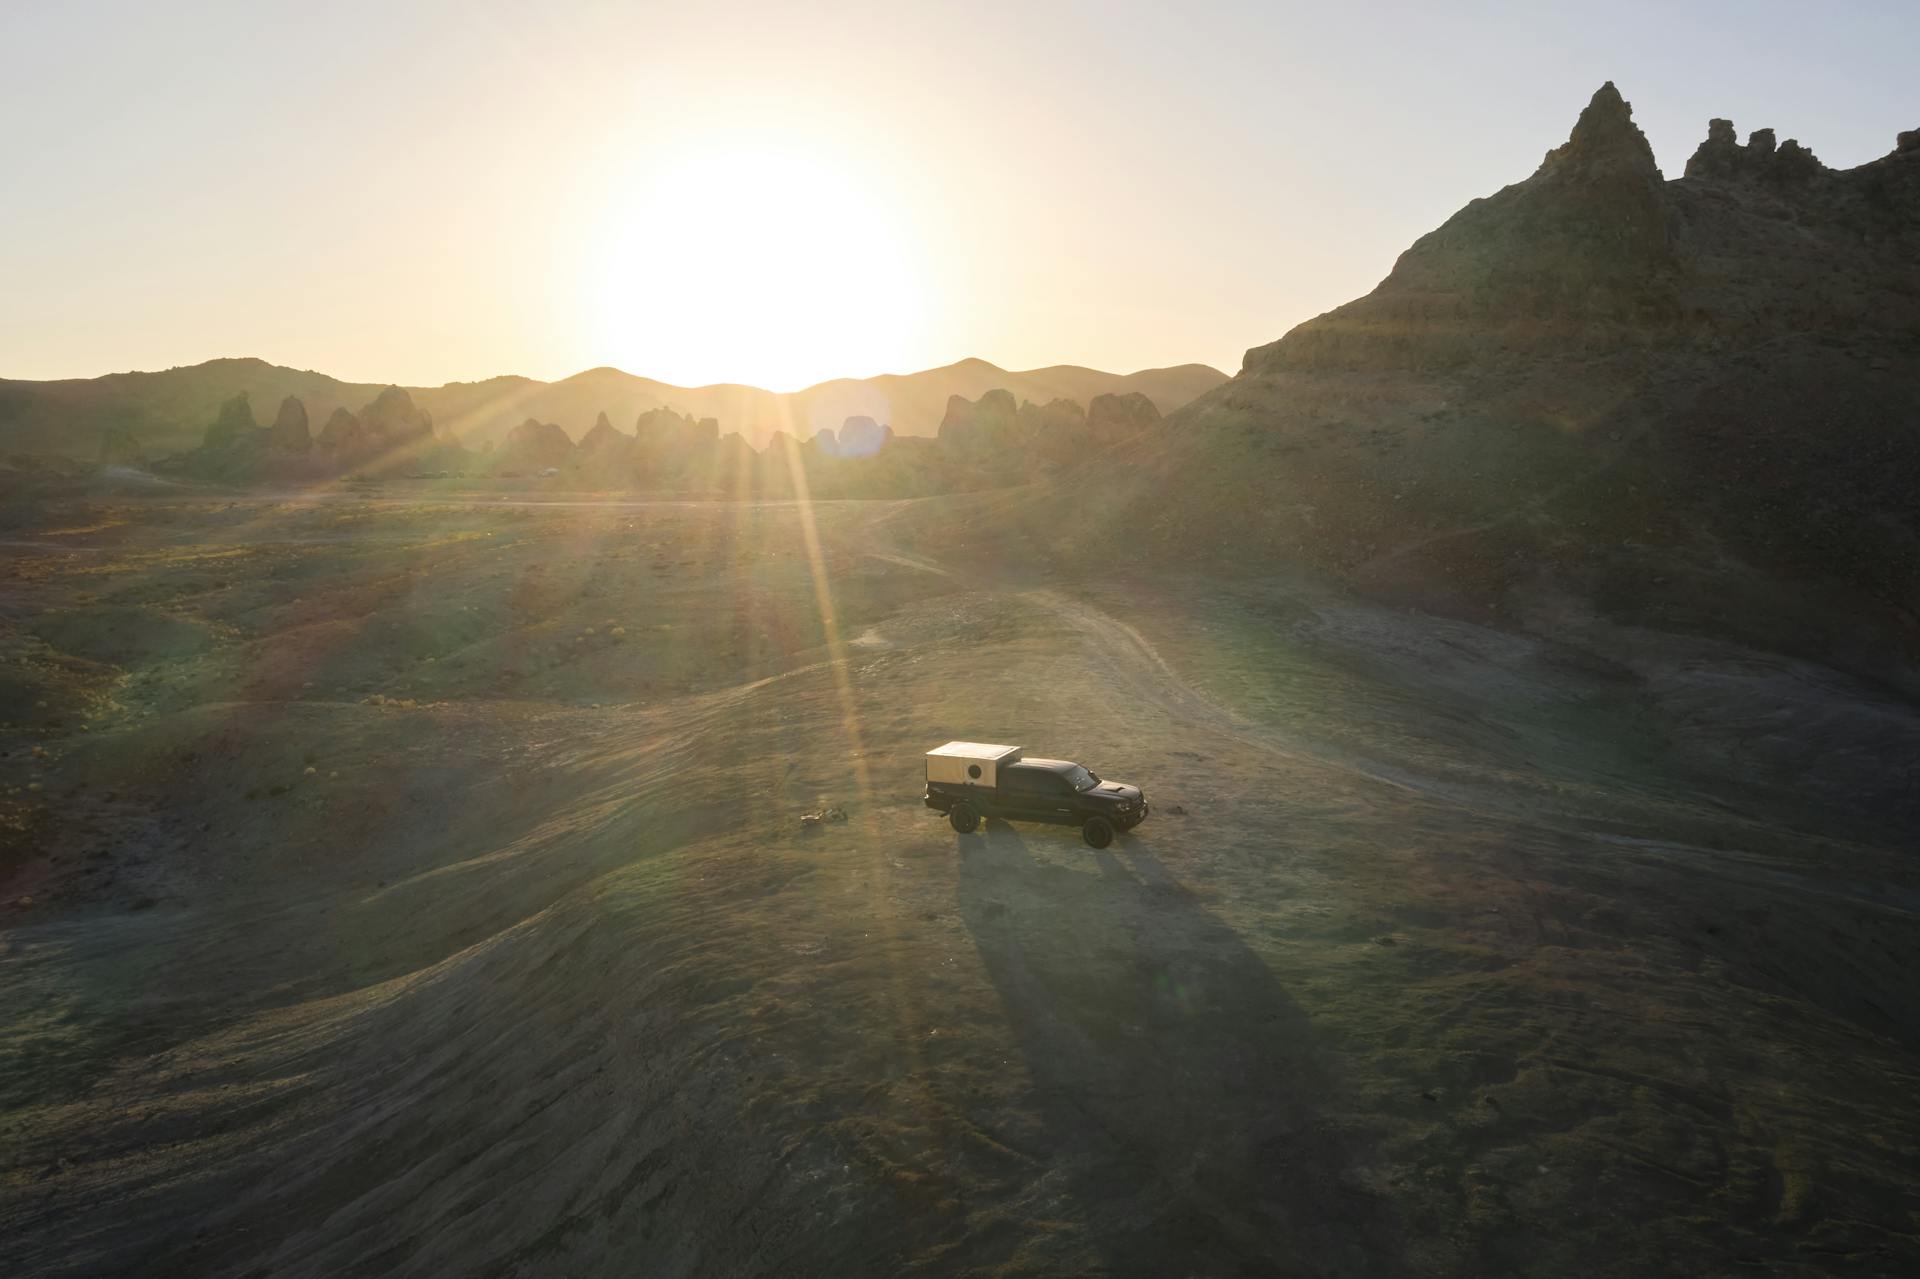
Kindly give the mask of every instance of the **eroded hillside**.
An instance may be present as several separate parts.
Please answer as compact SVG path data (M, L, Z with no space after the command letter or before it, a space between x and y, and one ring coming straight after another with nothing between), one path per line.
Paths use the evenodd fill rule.
M1205 560L1216 567L1302 564L1403 601L1497 617L1545 616L1563 592L1626 619L1757 639L1904 683L1920 645L1920 191L1920 133L1902 134L1892 155L1840 172L1763 129L1743 148L1719 120L1682 178L1664 181L1625 101L1607 84L1530 178L1471 204L1412 246L1375 291L1250 352L1240 374L1129 447L1102 453L1105 465L1035 501L1001 503L994 518L1052 547Z

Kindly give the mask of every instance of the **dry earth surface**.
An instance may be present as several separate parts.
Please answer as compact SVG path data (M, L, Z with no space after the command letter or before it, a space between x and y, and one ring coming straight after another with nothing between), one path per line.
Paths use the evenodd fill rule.
M11 503L0 524L0 1271L24 1275L689 1274L1903 1274L1920 1268L1920 995L1911 817L1920 735L1914 706L1826 671L1719 644L1609 626L1568 606L1547 639L1385 609L1284 578L1062 577L905 538L907 503L725 504L413 494L394 488L313 498L156 491ZM959 837L920 804L923 750L959 736L1018 742L1145 786L1155 815L1102 854L1065 829L996 825ZM833 802L850 820L803 827L799 815Z

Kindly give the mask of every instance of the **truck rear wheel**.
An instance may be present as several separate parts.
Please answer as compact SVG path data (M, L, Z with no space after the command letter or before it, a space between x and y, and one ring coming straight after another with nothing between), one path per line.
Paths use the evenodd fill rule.
M975 832L979 825L979 817L973 808L965 802L954 804L949 813L950 824L956 832L964 834Z
M1115 835L1114 827L1106 818L1097 816L1088 819L1083 828L1083 836L1087 844L1096 849L1104 849L1112 843Z

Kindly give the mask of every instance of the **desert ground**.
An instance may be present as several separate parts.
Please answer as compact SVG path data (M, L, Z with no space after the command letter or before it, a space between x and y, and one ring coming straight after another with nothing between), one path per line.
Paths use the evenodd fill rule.
M1704 640L1629 630L1552 601L1504 628L1383 608L1299 579L1055 567L908 536L910 502L721 503L486 492L398 483L309 496L132 486L10 500L0 534L0 1270L13 1275L1567 1274L1910 1274L1920 1267L1920 870L1912 861L1920 714L1898 698L1820 669ZM1102 853L1065 828L996 824L962 837L922 805L923 751L952 737L1013 742L1145 787L1154 816Z

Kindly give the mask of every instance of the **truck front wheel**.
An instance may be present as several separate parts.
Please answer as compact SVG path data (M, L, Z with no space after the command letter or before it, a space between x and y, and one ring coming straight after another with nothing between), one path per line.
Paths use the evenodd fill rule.
M1112 843L1115 835L1114 827L1106 818L1097 816L1088 819L1083 828L1083 836L1087 844L1096 849L1104 849Z
M949 811L949 820L952 827L957 833L966 834L974 832L979 827L979 816L971 806L963 802L954 805Z

